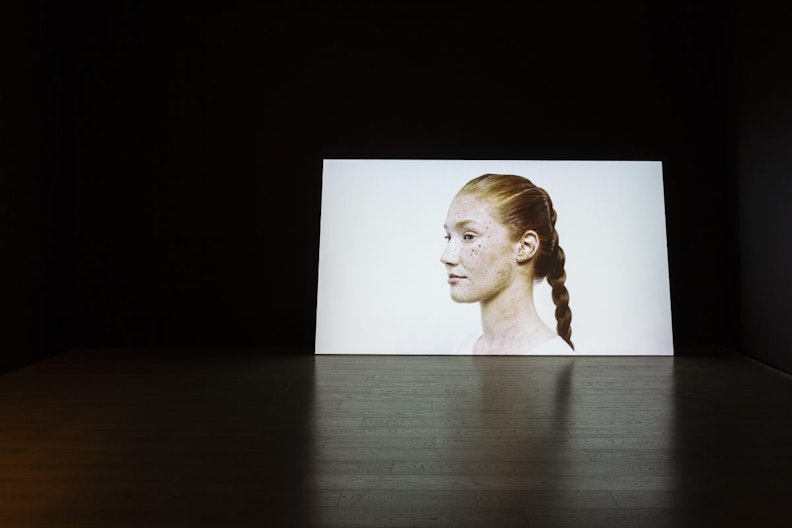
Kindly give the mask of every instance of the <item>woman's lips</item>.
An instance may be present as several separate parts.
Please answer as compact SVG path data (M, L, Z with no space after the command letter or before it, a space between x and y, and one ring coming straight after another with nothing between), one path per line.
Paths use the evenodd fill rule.
M449 274L448 279L448 283L451 284L455 284L465 279L466 279L466 277L453 274Z

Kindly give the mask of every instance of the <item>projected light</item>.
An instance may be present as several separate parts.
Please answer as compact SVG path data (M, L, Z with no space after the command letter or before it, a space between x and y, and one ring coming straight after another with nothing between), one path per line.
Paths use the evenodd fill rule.
M672 355L673 349L661 162L593 161L425 160L324 160L323 176L316 338L316 354L481 354L596 355ZM507 196L531 194L536 217L520 228L504 219L503 196L494 196L491 187L503 188ZM565 256L565 281L559 280L559 255L551 242L553 226L542 220L543 195L549 197L558 216L554 227ZM559 326L550 283L562 294L561 281L569 296L570 326L563 300ZM516 179L492 175L455 199L465 184L485 174L521 176ZM549 277L536 281L543 268Z

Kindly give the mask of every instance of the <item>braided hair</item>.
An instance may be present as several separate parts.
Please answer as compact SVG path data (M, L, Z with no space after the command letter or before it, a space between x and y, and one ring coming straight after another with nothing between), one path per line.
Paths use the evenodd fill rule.
M534 280L538 282L546 278L552 289L552 298L556 308L557 334L574 349L571 339L571 323L572 315L569 306L569 294L566 287L565 254L559 243L559 236L555 226L557 215L549 195L544 189L536 186L528 179L517 175L499 174L485 174L470 181L459 191L458 195L474 195L491 203L494 207L500 221L509 229L511 237L516 241L520 239L526 231L531 230L537 233L539 240L539 248L534 258Z

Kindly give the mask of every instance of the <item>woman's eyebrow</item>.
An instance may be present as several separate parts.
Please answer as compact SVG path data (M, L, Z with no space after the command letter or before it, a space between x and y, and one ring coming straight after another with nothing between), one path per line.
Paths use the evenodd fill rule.
M457 222L452 226L456 229L461 229L467 227L472 224L475 225L477 221L468 219L469 220L462 220L458 222ZM444 228L447 230L449 229L447 225L448 224L444 224Z

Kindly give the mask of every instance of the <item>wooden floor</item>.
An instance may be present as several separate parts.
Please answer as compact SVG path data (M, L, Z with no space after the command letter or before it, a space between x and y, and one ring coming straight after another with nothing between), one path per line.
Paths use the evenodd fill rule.
M744 357L713 358L607 357L553 358L369 356L265 356L254 350L103 350L70 352L0 377L0 527L304 527L653 527L792 526L792 378Z

